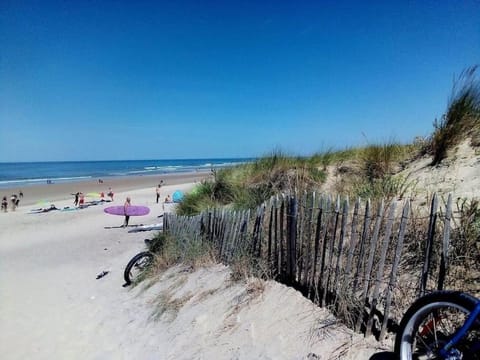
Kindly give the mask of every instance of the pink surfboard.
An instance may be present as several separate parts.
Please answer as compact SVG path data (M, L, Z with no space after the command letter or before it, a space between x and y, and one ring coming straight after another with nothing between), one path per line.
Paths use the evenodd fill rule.
M111 206L104 209L104 212L108 214L126 216L124 215L135 216L141 216L149 214L150 210L147 206L142 206L132 205L127 207L127 214L125 214L125 210L124 206Z

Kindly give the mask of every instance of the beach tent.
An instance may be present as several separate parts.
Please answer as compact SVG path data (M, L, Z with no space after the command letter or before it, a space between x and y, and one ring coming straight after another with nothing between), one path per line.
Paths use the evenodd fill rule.
M173 193L172 198L173 202L178 203L182 201L184 197L183 191L177 190Z

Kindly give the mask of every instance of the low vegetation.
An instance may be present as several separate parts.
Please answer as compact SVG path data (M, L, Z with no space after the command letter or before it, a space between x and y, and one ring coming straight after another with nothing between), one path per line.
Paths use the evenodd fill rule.
M455 81L452 92L447 111L439 121L435 121L434 126L435 129L432 135L431 139L429 152L433 155L433 165L440 163L447 155L448 151L456 146L463 139L467 137L472 138L472 145L476 146L480 146L480 82L476 77L476 71L478 67L474 66L469 68L462 72L460 76Z

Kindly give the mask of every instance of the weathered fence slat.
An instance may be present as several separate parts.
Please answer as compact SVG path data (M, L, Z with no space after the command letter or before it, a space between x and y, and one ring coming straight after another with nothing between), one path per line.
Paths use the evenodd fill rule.
M344 240L346 232L348 219L349 207L349 201L347 197L344 201L343 205L342 220L340 234L338 249L338 255L335 267L335 271L334 284L336 284L335 289L335 294L334 303L336 303L340 288L340 268L341 260L344 248Z
M288 222L289 226L288 230L288 241L287 245L288 257L288 272L289 282L294 283L296 276L296 251L297 219L297 202L295 197L291 196L289 200L289 207Z
M367 200L365 210L363 229L360 244L359 254L358 258L357 267L353 284L352 291L353 294L356 294L358 282L363 279L363 270L365 261L364 257L367 238L370 224L371 216L371 204L370 200Z
M308 196L305 190L297 206L297 229L296 254L296 272L297 278L294 280L299 284L301 284L302 273L304 266L306 251L304 250L306 238L305 229L307 220L305 214L308 213L307 204L307 200Z
M270 209L270 215L268 223L268 235L267 256L267 263L270 268L272 265L272 247L273 233L272 235L273 227L273 215L274 209L273 198L272 198L269 205Z
M280 256L279 254L280 250L278 234L279 232L279 223L278 218L279 214L278 203L279 200L277 195L275 198L275 203L274 224L274 232L275 248L274 253L275 251L274 265L275 263L275 274L278 278L280 271L280 265L279 267L280 260Z
M309 283L308 281L311 268L312 258L312 254L311 250L312 246L312 231L314 210L316 195L314 191L311 196L309 201L306 201L305 205L307 206L306 219L306 224L307 228L305 232L305 236L304 247L306 246L306 251L301 258L303 258L302 265L305 263L304 270L301 268L300 267L299 280L300 285L304 287L308 287ZM308 294L309 289L306 289ZM304 271L302 275L302 270Z
M429 225L424 257L425 258L422 270L421 280L420 287L420 296L423 296L425 293L428 279L428 275L430 268L432 254L433 248L433 244L435 233L436 223L438 212L437 213L438 203L438 198L436 193L435 193L432 200L431 207Z
M451 224L450 224L452 212L452 194L449 194L447 204L445 215L443 233L442 248L440 266L438 280L438 287L437 285L438 290L443 290L445 278L448 266L448 252L450 233L450 228Z
M330 238L329 246L328 263L328 271L326 285L326 290L323 295L324 295L324 301L326 301L326 296L328 292L333 291L331 288L331 278L333 274L333 264L335 248L335 244L338 224L339 220L340 208L340 196L337 196L335 207L334 214L332 222L334 223Z
M320 244L320 239L322 231L322 224L324 211L324 207L325 201L322 195L319 200L319 209L317 217L315 233L313 265L312 274L309 280L309 299L312 295L316 297L317 284L315 283L317 266L319 252ZM313 289L315 290L313 294L311 293Z
M352 226L350 236L350 242L348 251L347 266L345 270L345 286L349 284L352 278L352 268L353 254L357 245L357 230L358 212L360 208L360 198L355 202L355 206L353 210Z
M370 246L367 267L364 278L364 284L360 301L360 305L362 308L357 319L357 322L355 326L355 331L358 332L362 324L362 320L364 319L363 308L366 302L370 285L370 280L374 257L377 244L380 227L383 218L384 206L384 201L382 200L377 210L376 218L375 222L374 231L370 242Z
M285 243L284 238L285 240L285 233L284 228L285 230L284 224L286 210L285 212L285 198L283 195L282 198L280 208L280 219L279 224L280 228L279 245L279 273L280 279L285 279L286 268Z
M326 202L325 222L324 226L325 230L322 237L322 246L320 262L320 268L318 284L318 290L321 297L319 301L322 307L325 307L324 301L325 285L326 281L325 274L325 265L327 250L327 244L328 230L329 226L332 216L332 212L330 208L331 206L331 201L330 197L327 197Z
M396 280L397 270L400 260L403 247L403 243L405 234L406 227L408 222L410 206L409 208L409 201L407 201L403 209L396 249L395 256L390 275L389 283L387 289L387 293L385 303L384 313L384 317L379 338L381 342L384 338L386 331L393 292L393 288Z
M366 331L366 336L369 336L371 334L373 322L373 315L376 308L384 271L385 262L389 244L390 242L390 238L394 220L396 206L396 202L392 202L390 206L389 211L385 233L378 266L376 275L374 288L371 301L369 314L368 315Z

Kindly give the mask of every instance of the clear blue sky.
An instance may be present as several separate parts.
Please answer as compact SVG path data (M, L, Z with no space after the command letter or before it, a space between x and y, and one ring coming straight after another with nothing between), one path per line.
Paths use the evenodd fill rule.
M307 155L332 147L340 148L392 139L408 142L418 135L430 135L433 120L443 114L451 90L453 77L466 67L480 63L480 1L261 1L129 1L35 1L1 0L0 5L0 161L200 158L261 156L277 148L296 155Z

